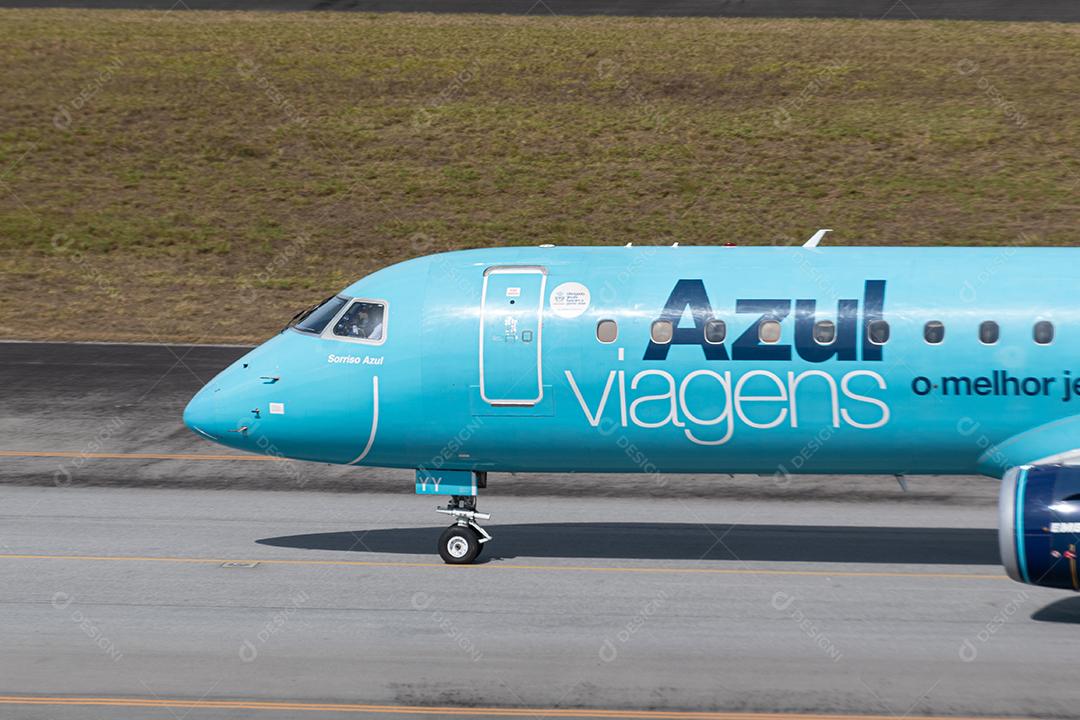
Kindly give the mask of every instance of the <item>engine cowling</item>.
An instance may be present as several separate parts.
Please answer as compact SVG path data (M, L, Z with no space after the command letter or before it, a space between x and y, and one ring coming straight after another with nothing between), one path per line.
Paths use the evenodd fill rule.
M1057 465L1015 467L1007 472L1002 482L999 499L999 543L1002 561L1010 578L1028 584L1080 591L1077 553L1080 546L1080 467Z

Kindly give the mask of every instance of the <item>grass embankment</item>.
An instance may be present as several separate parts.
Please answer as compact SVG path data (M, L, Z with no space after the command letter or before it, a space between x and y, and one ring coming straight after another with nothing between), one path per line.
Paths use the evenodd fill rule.
M277 329L294 310L385 264L435 250L498 244L719 243L797 243L818 227L835 227L832 244L1073 244L1080 235L1080 27L1028 24L386 15L4 10L0 12L0 337L256 341Z

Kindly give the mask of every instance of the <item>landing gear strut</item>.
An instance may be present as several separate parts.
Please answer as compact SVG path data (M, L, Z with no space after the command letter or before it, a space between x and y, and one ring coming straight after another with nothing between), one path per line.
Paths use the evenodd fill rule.
M476 521L490 519L490 514L477 512L476 507L477 496L454 495L447 507L436 508L438 512L453 516L457 520L441 534L438 544L438 551L443 560L449 564L469 564L475 561L482 549L483 545L493 538Z

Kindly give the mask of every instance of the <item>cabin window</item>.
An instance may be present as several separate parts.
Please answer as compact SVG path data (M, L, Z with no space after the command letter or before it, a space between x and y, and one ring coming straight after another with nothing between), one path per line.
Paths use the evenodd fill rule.
M1033 332L1035 343L1043 345L1052 343L1055 335L1055 329L1053 323L1048 321L1040 321L1035 324Z
M335 324L333 331L334 335L341 337L380 343L384 338L385 330L385 306L380 303L357 300L352 304Z
M669 344L673 336L673 325L671 321L663 320L657 320L652 323L651 330L651 341L657 344Z
M290 323L291 326L300 331L312 333L321 333L334 317L348 301L346 298L336 296L327 299L320 303L312 306L297 314Z
M836 325L833 321L827 320L822 320L815 323L813 327L813 338L818 344L827 345L833 343L836 338Z
M979 325L979 338L981 343L988 345L992 345L997 343L1000 337L1000 329L998 323L991 321L985 321Z
M945 335L945 327L943 323L939 321L928 321L924 327L924 340L929 344L939 344L943 342Z
M614 343L618 336L618 327L615 320L606 319L598 322L596 330L596 336L599 342L607 344Z
M867 327L867 333L870 342L875 345L883 345L889 341L891 329L888 322L883 320L874 320Z
M759 328L759 339L762 343L771 344L779 342L781 335L781 327L780 322L773 320L767 320L760 323Z
M706 322L704 329L704 337L706 342L710 344L722 344L726 337L726 325L724 321L714 319Z

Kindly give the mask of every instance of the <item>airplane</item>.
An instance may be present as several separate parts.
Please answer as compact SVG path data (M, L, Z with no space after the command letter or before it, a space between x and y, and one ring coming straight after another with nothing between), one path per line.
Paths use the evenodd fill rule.
M287 327L218 374L186 406L183 422L198 435L231 448L298 460L416 470L416 494L447 496L451 523L436 544L447 564L474 563L490 539L476 501L492 473L746 473L780 477L799 474L977 474L1001 479L999 547L1008 576L1021 582L1080 591L1076 557L1080 525L1080 345L1080 249L1013 247L821 247L821 230L805 246L733 246L517 247L465 250L411 259L375 272L293 318Z

